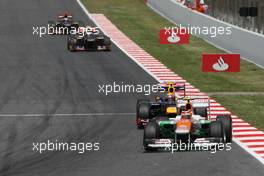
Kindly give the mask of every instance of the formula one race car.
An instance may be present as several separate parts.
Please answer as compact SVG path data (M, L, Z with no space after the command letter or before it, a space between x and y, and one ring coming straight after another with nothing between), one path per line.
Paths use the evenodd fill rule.
M210 143L232 143L232 120L230 115L218 115L215 121L213 121L205 115L205 112L200 111L201 114L195 112L195 108L194 103L186 103L186 109L179 114L175 117L171 118L167 117L157 117L149 122L144 128L143 145L145 151L151 151L155 150L159 148L168 148L172 146L172 144L184 143L187 144L196 144L199 139L203 139ZM200 105L199 106L203 108L205 107Z
M71 33L76 33L79 27L83 27L84 25L85 24L81 21L75 21L73 20L73 16L69 13L65 13L57 16L57 21L50 21L48 22L49 28L49 34L56 35L67 35Z
M67 46L69 51L96 51L100 50L107 51L111 51L111 41L109 37L104 34L99 30L92 30L94 31L89 30L89 32L85 31L81 31L78 33L74 35L69 35L68 38ZM92 27L87 27L90 28Z
M168 82L161 85L160 84L161 92L162 92L166 93L164 97L156 97L154 102L146 99L140 99L137 101L136 110L136 122L138 129L142 129L147 122L151 119L157 116L175 116L180 112L180 108L177 108L177 104L178 104L177 100L179 97L176 92L183 91L185 92L185 84L183 83Z

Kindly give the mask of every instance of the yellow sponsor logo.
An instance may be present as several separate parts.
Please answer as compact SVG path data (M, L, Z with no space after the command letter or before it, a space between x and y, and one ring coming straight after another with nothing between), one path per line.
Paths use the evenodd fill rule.
M177 108L175 107L167 107L166 112L168 114L176 114L177 112Z

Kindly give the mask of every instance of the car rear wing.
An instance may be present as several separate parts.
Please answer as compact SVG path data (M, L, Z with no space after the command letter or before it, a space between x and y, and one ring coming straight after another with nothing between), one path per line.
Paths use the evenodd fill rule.
M59 20L60 19L64 18L64 15L59 15L57 16ZM73 16L69 15L71 16L66 16L69 18L73 18Z
M73 18L73 15L72 14L68 12L63 12L65 13L61 13L57 15L57 18L60 19L64 18L64 17L66 14L68 18L71 19Z
M160 86L159 89L160 87L159 91L164 92L169 92L167 93L172 92L168 89L173 88L175 89L173 90L175 93L183 91L184 92L184 96L186 95L185 90L186 90L185 86L185 82L165 82L161 84L158 85Z

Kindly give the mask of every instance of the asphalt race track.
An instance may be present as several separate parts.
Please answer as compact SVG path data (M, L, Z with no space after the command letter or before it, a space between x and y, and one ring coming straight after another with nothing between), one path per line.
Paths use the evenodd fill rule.
M264 166L237 145L233 143L231 152L220 151L215 154L205 152L151 153L142 153L142 131L137 130L135 124L135 107L136 100L143 95L127 94L112 94L108 96L98 92L98 85L111 84L115 81L119 82L123 81L130 84L146 84L155 83L155 80L139 67L114 45L112 52L83 52L71 53L66 50L66 36L45 36L41 38L32 34L32 26L45 26L49 20L53 20L58 13L66 10L72 12L76 19L84 20L87 24L92 24L77 3L73 0L0 0L0 14L1 18L0 29L0 129L0 176L85 176L89 175L96 176L106 175L121 176L129 176L142 175L146 176L165 175L171 176L175 175L220 176L226 175L231 176L257 176L264 175ZM100 151L93 151L82 154L75 152L47 152L40 154L32 150L32 142L46 142L48 139L75 142L100 142ZM112 114L91 115L97 113L117 113ZM45 114L40 116L34 116L34 114ZM59 116L49 114L66 114ZM72 114L88 114L82 116ZM127 113L122 116L118 113ZM24 116L29 113L33 116Z

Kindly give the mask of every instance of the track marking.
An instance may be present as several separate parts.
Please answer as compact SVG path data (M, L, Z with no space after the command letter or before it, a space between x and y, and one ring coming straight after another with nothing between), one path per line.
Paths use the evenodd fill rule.
M78 113L76 114L72 113L74 114L60 113L62 114L58 113L60 114L0 114L0 117L40 117L55 116L53 117L60 116L125 116L136 115L136 113Z
M255 96L264 95L264 92L209 92L207 93L209 96L213 95L230 96L230 95L233 96Z

